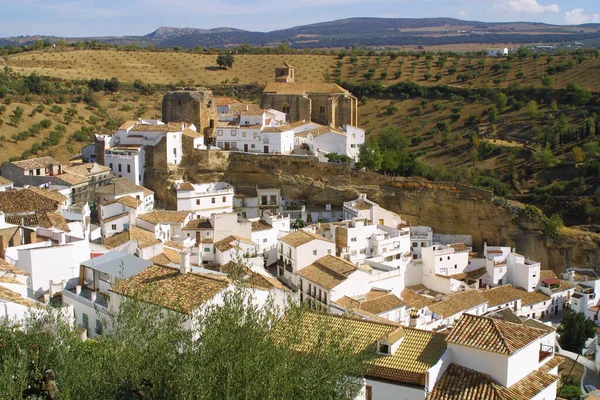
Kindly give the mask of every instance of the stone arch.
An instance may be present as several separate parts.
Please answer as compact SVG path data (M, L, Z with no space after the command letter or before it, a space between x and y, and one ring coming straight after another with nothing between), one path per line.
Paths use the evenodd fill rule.
M285 102L282 105L282 112L288 114L290 113L291 108L289 103Z

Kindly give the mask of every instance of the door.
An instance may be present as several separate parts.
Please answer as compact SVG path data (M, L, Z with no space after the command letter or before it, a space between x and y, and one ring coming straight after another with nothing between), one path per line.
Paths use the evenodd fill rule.
M264 149L264 153L267 153L268 155L269 151L269 146L266 146L265 144Z
M558 313L559 308L557 304L555 307L555 315L559 314Z
M244 152L248 152L248 144L244 144Z
M196 244L199 246L201 242L200 232L198 230L196 233Z
M229 142L225 142L225 150L230 150L230 144Z

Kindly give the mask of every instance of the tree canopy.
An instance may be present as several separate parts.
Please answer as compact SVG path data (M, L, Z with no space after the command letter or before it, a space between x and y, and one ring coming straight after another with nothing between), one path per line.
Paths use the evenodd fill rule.
M234 61L234 56L231 54L221 54L217 56L217 60L216 61L218 66L225 69L230 68L231 68L235 60Z
M593 321L589 319L587 319L583 313L577 313L571 310L565 314L562 322L557 331L560 335L559 342L562 347L566 350L578 353L584 348L586 340L594 336L595 332L595 325Z
M132 298L125 298L115 316L104 322L113 329L91 341L81 342L71 330L50 312L32 315L23 323L0 321L0 399L48 398L42 383L48 370L53 371L61 399L279 399L353 399L358 392L368 355L356 354L340 340L319 341L318 347L309 354L293 351L288 338L275 335L278 315L274 307L259 308L246 298L241 288L226 295L223 306L210 307L198 321L193 332L182 327L187 315L170 312ZM306 311L293 305L286 313L286 320L297 318ZM297 329L302 329L301 324L292 324ZM319 328L313 334L321 335Z

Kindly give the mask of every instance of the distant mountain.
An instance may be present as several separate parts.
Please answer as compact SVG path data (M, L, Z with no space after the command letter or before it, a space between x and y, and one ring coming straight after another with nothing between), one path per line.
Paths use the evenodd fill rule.
M317 23L268 32L254 32L227 27L208 29L161 27L149 34L142 36L79 38L60 38L52 36L30 36L0 39L0 45L30 44L37 40L56 41L62 39L68 42L91 40L112 44L136 44L142 46L152 44L156 47L171 47L178 46L189 48L197 46L218 48L244 44L259 46L268 46L283 43L296 48L343 47L354 45L375 46L380 47L406 45L410 46L473 43L512 43L516 44L535 43L559 43L589 40L600 44L600 24L587 24L575 26L564 26L525 22L493 23L444 18L349 18L339 20Z

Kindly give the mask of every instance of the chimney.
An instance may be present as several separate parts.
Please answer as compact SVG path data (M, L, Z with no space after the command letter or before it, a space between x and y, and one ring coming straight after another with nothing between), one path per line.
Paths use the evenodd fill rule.
M190 260L190 256L188 252L184 251L183 251L181 252L180 253L180 273L182 274L186 274L190 272L191 272Z
M5 216L4 212L0 211L0 225L4 225L6 222Z
M66 243L66 233L64 232L60 232L58 238L58 245L65 245Z
M138 124L141 124L142 122L142 118L138 118Z
M95 303L97 298L97 293L95 290L90 292L90 301L93 303Z
M80 295L81 293L82 288L81 285L76 285L75 288L75 293L76 295Z
M183 122L181 122L181 131L184 131L185 129L185 123Z

